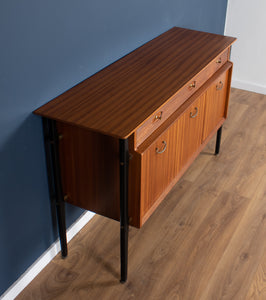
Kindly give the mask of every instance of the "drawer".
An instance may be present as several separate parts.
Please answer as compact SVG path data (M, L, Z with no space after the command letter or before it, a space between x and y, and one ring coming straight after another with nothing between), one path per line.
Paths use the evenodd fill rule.
M179 90L160 108L150 117L136 130L135 145L136 148L150 135L175 111L192 95L222 66L227 62L229 55L229 49L227 49L209 63L202 71L195 76L183 87Z

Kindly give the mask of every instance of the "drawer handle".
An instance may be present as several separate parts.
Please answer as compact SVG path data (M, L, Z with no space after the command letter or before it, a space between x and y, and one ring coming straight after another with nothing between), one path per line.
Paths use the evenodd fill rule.
M222 59L220 57L216 62L217 64L221 64L222 63Z
M196 81L193 81L189 86L189 88L195 88L196 86Z
M222 90L223 86L223 82L221 81L220 80L219 84L216 85L216 90Z
M161 110L160 114L155 116L155 120L161 120L162 119L162 115L163 113Z
M155 152L156 150L156 153L160 154L164 152L165 152L165 151L167 147L167 143L164 141L161 142L165 145L164 146L162 150L158 150L160 149L156 147Z
M195 107L195 111L194 116L192 112L190 112L190 118L195 118L198 114L198 107Z

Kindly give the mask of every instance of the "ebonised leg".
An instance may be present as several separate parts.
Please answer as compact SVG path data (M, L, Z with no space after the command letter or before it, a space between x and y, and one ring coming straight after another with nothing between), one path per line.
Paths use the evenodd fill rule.
M127 279L128 257L128 199L128 162L129 158L128 147L128 140L119 139L120 162L120 248L121 270L121 278L120 282L125 283Z
M218 155L220 150L221 139L222 133L222 126L218 129L217 133L216 144L215 151L215 155Z
M60 163L59 159L58 146L58 136L55 121L43 117L43 126L45 146L46 158L47 169L49 188L50 198L52 203L55 202L56 206L57 218L59 231L59 235L61 247L61 253L62 257L67 257L67 243L66 234L65 211L65 206L61 182Z

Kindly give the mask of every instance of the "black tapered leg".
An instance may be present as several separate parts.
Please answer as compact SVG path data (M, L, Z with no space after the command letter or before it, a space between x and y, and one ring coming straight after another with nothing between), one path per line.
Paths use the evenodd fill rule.
M218 129L217 134L216 141L215 154L216 155L218 155L220 150L221 139L222 133L222 126Z
M60 165L58 147L58 135L55 121L43 117L43 126L45 146L46 158L47 169L48 179L50 198L52 203L55 202L56 206L57 218L59 231L59 235L61 247L61 253L62 257L67 257L67 243L66 234L65 211L65 204L62 189L61 180Z
M128 162L129 158L128 147L128 140L119 139L120 162L120 248L121 270L121 278L120 282L125 283L127 279L128 257L128 199Z

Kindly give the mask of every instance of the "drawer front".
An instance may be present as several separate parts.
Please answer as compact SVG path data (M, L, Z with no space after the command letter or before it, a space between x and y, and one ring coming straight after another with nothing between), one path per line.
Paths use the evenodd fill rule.
M227 62L229 54L229 49L226 49L223 53L215 58L209 65L198 74L188 83L169 99L167 103L165 104L159 109L149 118L136 130L136 134L135 147L137 147L152 133L175 111L192 95L216 72L219 68Z

